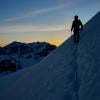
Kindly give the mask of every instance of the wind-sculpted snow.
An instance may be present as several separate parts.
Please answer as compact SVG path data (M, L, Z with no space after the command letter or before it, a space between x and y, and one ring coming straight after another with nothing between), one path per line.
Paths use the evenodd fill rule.
M100 55L99 57L100 45L99 43L100 39L100 32L99 28L100 24L100 13L99 13L91 19L84 27L83 33L82 31L81 34L81 40L79 44L75 44L73 41L73 37L70 38L66 41L58 48L53 52L45 58L38 64L33 67L28 68L18 72L14 74L0 79L0 100L100 100L100 69Z

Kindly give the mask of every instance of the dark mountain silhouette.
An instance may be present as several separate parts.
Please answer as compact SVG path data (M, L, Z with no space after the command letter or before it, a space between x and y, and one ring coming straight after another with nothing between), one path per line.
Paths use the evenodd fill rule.
M0 73L5 72L12 71L10 72L14 71L14 72L18 70L18 69L22 69L26 67L28 67L35 64L39 62L44 58L52 51L56 49L56 46L54 45L52 45L46 42L39 42L27 43L23 43L14 41L14 42L11 43L5 46L0 49Z
M29 52L36 52L36 51L41 48L41 49L46 49L45 51L47 51L48 54L50 50L53 50L56 49L56 46L55 45L52 45L46 42L21 43L21 42L16 42L16 41L13 42L1 48L0 48L0 51L1 51L0 54L16 54L16 53L25 54L25 53L29 53ZM43 47L44 47L44 48ZM36 50L36 51L35 51Z

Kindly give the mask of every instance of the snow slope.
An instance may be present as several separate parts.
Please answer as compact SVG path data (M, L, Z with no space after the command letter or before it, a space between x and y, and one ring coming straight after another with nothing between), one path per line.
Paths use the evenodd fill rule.
M74 99L75 99L75 86L74 81L75 83L74 76L75 72L73 68L75 62L74 59L75 59L74 56L76 49L76 45L74 45L73 40L72 42L70 38L68 41L67 41L61 46L47 57L41 62L34 67L26 70L20 73L14 74L13 76L9 77L7 77L0 79L0 85L3 91L5 89L5 90L3 93L1 90L0 94L4 94L2 95L0 95L0 98L3 98L3 100L8 100L8 98L11 100L48 100L63 100L67 98L69 98L69 100ZM8 83L13 85L7 85L6 80L7 80ZM17 79L15 81L15 79L17 75ZM66 49L67 47L67 51ZM6 89L4 88L6 87ZM5 95L6 93L6 97ZM69 52L71 53L68 53ZM20 74L22 75L19 75Z
M99 74L100 58L99 53L100 47L99 43L100 39L100 32L99 28L100 24L100 12L94 16L85 26L83 32L81 32L81 40L79 44L77 44L73 43L73 37L72 37L67 40L58 48L43 60L41 62L34 66L23 70L8 76L1 78L0 79L0 100L50 100L96 100L100 100L100 92L99 94L100 86L100 72Z
M84 31L81 33L82 37L81 35L81 40L80 44L78 48L78 56L79 72L78 70L79 74L80 84L81 86L79 92L80 100L100 100L100 12L92 18L86 25L84 28Z

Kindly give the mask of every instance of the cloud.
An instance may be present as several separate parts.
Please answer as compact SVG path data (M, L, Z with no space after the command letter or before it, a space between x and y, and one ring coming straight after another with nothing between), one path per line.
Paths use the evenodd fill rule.
M55 31L66 30L66 27L64 25L56 26L39 26L25 25L14 25L16 26L12 25L13 26L0 26L0 33L15 33L13 32L17 33L21 32L19 33L24 32L42 32L51 31Z
M4 21L16 21L21 19L28 18L39 15L45 13L52 11L58 10L63 8L66 7L66 4L61 4L54 7L46 8L34 10L30 12L28 12L22 15L18 16L5 19Z
M25 42L40 41L45 41L49 42L58 46L59 45L67 38L70 36L69 32L64 25L56 26L40 26L24 25L13 25L11 26L0 26L0 31L1 35L0 40L0 45L3 46L7 44L12 41L20 41Z

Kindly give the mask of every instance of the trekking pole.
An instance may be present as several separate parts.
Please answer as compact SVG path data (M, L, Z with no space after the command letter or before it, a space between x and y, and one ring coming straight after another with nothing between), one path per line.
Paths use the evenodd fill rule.
M67 24L65 24L65 32L67 35Z
M67 30L67 24L65 24L65 30Z

